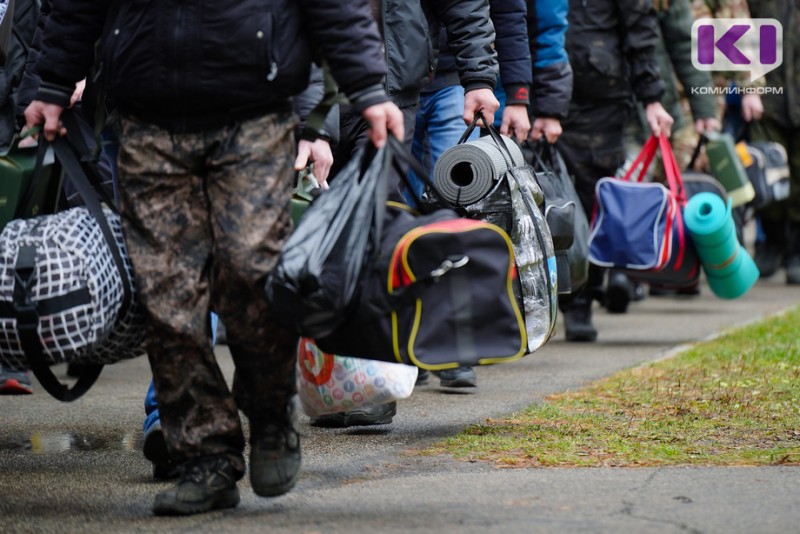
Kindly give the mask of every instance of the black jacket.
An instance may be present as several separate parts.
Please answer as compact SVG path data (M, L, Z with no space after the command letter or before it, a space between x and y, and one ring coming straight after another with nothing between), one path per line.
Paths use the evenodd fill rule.
M494 28L489 18L489 6L487 0L380 0L381 28L384 38L388 72L386 80L386 89L392 100L400 106L416 104L421 89L429 84L433 78L438 60L438 36L441 23L446 30L461 84L468 90L479 88L495 88L497 72L497 61L493 46L495 35Z
M36 70L42 79L36 98L61 105L66 104L74 86L96 66L102 87L121 112L136 114L164 128L180 131L203 129L288 106L289 98L303 90L308 84L312 41L322 49L341 88L358 109L387 99L380 84L386 72L380 48L380 37L372 21L366 0L238 0L234 3L208 0L170 0L148 1L118 0L64 0L53 4L45 26ZM99 56L96 61L92 51L98 42Z
M10 148L15 133L19 130L17 116L17 104L20 84L25 68L27 58L39 15L40 9L39 2L32 0L17 0L14 7L13 32L7 62L0 69L0 154L5 154Z
M526 0L490 0L490 16L496 33L495 46L498 56L500 73L506 93L510 96L509 103L528 104L532 76L531 65L531 52L529 47L526 20L527 7ZM448 45L447 31L443 27L439 36L439 45L440 53L435 77L431 85L425 88L426 92L438 91L443 88L461 83L456 63L455 55ZM521 88L524 95L519 98L514 97Z
M613 100L627 100L634 96L644 104L659 101L664 91L664 86L660 78L656 54L656 47L659 38L656 19L651 0L570 0L568 19L569 23L566 36L566 47L573 72L573 103L588 103Z

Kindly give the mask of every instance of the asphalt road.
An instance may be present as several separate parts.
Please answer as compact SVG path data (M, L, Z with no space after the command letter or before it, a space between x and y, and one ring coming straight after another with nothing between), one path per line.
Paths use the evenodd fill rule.
M436 377L401 403L392 425L333 430L312 428L303 417L303 471L297 487L288 495L266 500L253 495L246 478L240 485L243 500L237 509L183 518L157 518L149 511L154 494L168 486L152 481L149 464L141 455L143 400L150 374L145 358L106 367L94 389L73 404L57 403L38 387L34 396L0 397L0 530L5 533L144 532L298 532L302 533L375 532L540 532L551 533L620 532L784 533L800 531L800 467L740 468L679 468L501 469L490 464L455 461L447 457L421 457L412 452L484 418L508 415L553 393L576 388L619 369L668 356L688 344L800 304L800 287L786 287L778 278L761 282L744 297L730 302L715 298L705 286L700 297L690 299L651 297L632 305L628 314L611 315L595 307L595 321L601 336L595 344L564 343L562 330L541 350L516 362L478 369L479 387L473 391L442 390ZM225 346L217 350L226 377L233 372Z

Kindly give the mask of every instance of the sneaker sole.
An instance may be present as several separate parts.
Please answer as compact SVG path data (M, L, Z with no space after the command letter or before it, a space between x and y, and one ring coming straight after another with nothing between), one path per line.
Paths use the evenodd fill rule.
M311 426L327 428L343 428L355 426L370 426L391 424L396 411L379 416L355 412L350 412L318 416L311 419Z
M440 380L440 387L459 388L472 388L477 387L477 380L468 378L459 378L451 380Z
M236 507L240 501L240 496L237 488L232 489L217 495L213 498L203 502L197 503L171 502L159 502L157 497L153 507L153 513L158 516L173 516L190 515Z
M593 333L565 334L566 341L571 342L592 342L596 341L597 337L597 332Z
M24 384L15 379L7 379L0 388L0 394L11 395L19 395L32 394L33 390L31 385Z

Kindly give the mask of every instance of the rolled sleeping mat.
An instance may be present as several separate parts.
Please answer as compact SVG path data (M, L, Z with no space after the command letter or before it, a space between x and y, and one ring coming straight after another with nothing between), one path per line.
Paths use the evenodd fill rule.
M432 180L444 198L455 205L464 206L477 202L493 189L497 180L501 179L509 168L508 157L489 135L453 146L441 154L434 167ZM515 141L505 136L501 136L511 155L511 166L520 166L525 165L522 151Z
M712 292L720 298L733 299L744 295L756 282L760 275L758 268L744 247L738 241L731 211L732 207L730 198L726 203L715 193L703 192L691 197L684 210L685 224L691 235Z

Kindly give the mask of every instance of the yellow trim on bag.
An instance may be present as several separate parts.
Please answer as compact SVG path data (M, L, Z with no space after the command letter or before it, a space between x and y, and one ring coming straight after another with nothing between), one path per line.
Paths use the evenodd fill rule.
M516 354L505 357L493 357L480 359L478 364L483 365L513 361L519 359L525 355L527 350L527 331L524 318L520 309L513 291L513 281L512 274L516 264L513 244L508 234L499 227L493 224L480 221L472 221L479 224L467 230L488 229L497 233L502 236L507 245L511 260L507 275L507 291L521 336L521 344L520 349ZM413 283L417 280L410 268L408 261L409 250L414 240L426 234L464 232L465 228L437 228L433 230L418 227L407 232L398 242L398 246L402 246L402 265L403 271ZM421 299L416 299L416 309L411 333L409 337L407 348L409 360L418 367L429 370L439 370L458 367L458 363L433 365L423 364L419 362L414 354L413 346L421 323L422 303ZM399 339L397 313L392 310L392 341L395 357L399 363L405 363L399 349ZM397 266L397 255L393 254L390 264L388 280L388 293L393 293L392 278Z

